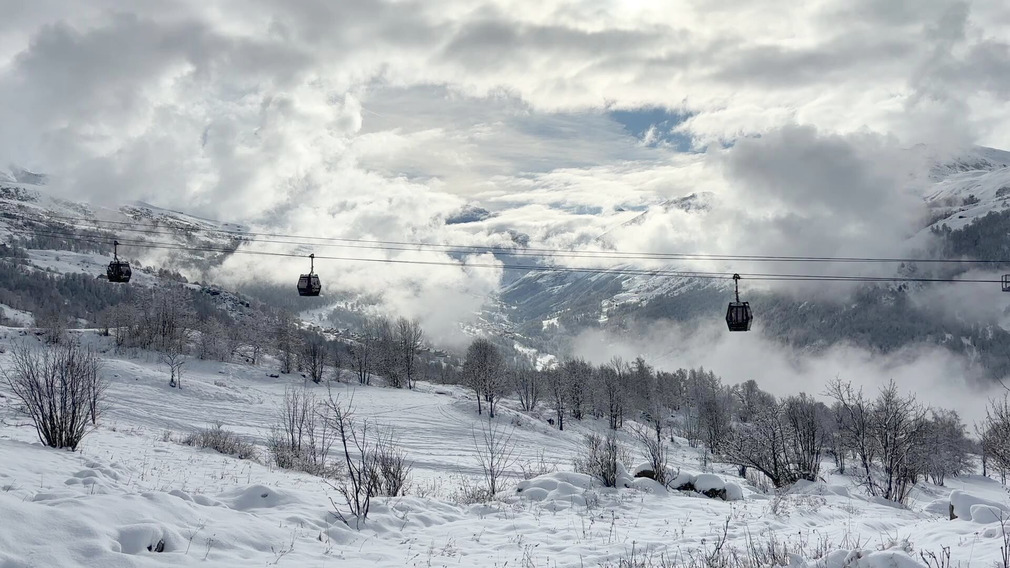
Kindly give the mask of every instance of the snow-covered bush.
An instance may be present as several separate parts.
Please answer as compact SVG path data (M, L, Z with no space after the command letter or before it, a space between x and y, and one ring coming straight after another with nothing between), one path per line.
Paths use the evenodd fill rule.
M12 348L12 368L3 370L6 381L35 426L40 441L50 447L76 449L83 437L96 423L102 409L107 383L98 375L99 363L97 355L90 349L83 348L78 341L64 341L58 344L35 347L25 343L15 343Z

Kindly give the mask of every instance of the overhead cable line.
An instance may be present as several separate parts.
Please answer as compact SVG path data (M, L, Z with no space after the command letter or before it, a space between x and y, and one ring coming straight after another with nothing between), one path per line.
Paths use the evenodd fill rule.
M514 248L502 246L469 245L329 237L275 233L250 232L224 229L202 228L179 228L168 230L153 228L141 229L134 223L96 220L80 217L51 216L48 218L89 224L94 227L76 227L85 230L114 230L101 225L114 225L126 232L170 236L178 236L179 230L189 234L201 232L229 235L244 242L319 247L351 248L401 251L424 250L456 254L498 253L516 256L632 260L672 260L695 261L856 263L986 264L1010 264L1010 259L956 259L881 257L760 255L741 255L702 253L622 251L582 251L542 248ZM2 213L0 217L17 218L29 222L44 223L28 216Z
M600 274L638 276L662 276L707 279L733 279L733 273L671 270L667 269L642 269L630 267L607 268L512 264L508 263L460 262L390 258L370 258L324 255L314 255L314 260L433 266L446 266L458 268L481 268L543 272ZM1002 282L997 279L972 278L968 279L915 277L773 273L740 273L741 277L748 280L769 281L846 282L887 282L982 283L989 284ZM118 239L119 245L140 248L251 255L303 259L308 255L291 253L229 248L217 246L190 246L173 243ZM37 231L8 228L13 233L70 240L98 244L112 244L112 240L53 231Z

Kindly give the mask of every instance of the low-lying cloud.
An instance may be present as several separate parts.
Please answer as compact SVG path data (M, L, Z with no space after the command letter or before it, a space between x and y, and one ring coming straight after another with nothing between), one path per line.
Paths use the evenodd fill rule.
M806 352L781 345L764 338L758 333L735 334L727 332L720 322L689 328L675 322L655 322L645 337L629 338L598 330L583 332L573 342L573 354L597 364L607 363L615 355L629 362L640 356L658 369L671 371L680 368L705 368L722 377L724 384L731 385L754 379L762 389L778 396L787 396L802 392L822 398L828 382L836 379L851 383L871 396L893 380L901 392L915 395L918 400L933 407L956 410L969 425L985 416L985 399L1005 392L999 385L984 379L981 372L964 357L942 348L928 345L912 345L888 354L883 354L851 345L839 344L817 353Z

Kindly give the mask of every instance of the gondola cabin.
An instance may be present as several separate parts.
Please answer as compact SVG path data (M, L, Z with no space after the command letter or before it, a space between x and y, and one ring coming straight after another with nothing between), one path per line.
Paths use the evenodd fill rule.
M321 283L317 274L302 274L299 278L297 285L298 292L300 296L319 296L321 291Z
M131 268L128 262L124 261L113 261L108 265L107 272L107 277L110 282L127 283L130 281L132 274Z
M297 289L300 296L319 296L321 291L321 283L319 277L314 272L314 254L310 254L310 272L307 274L301 274L297 284Z
M739 274L734 274L733 276L735 287L735 301L729 303L726 316L726 321L730 332L745 332L750 330L753 319L753 315L748 302L741 302L739 296Z
M753 318L751 310L748 302L731 302L728 307L726 316L726 320L728 325L729 331L733 332L738 331L750 331Z
M1004 274L1001 279L1002 287L1002 292L1010 292L1010 274Z
M118 241L114 241L114 260L108 265L107 272L107 278L110 282L127 283L131 280L132 270L128 262L123 260L118 259Z

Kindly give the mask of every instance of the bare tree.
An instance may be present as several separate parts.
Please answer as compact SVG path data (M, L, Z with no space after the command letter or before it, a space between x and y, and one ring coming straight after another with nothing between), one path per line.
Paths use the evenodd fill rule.
M829 409L802 392L801 395L788 397L782 404L779 410L787 428L787 457L795 467L798 478L813 481L817 481L824 447L829 442L829 433L827 429Z
M101 326L103 330L108 330L108 334L115 338L115 344L118 349L125 346L130 336L130 331L133 326L133 320L138 316L133 306L129 304L123 303L106 308L100 315Z
M11 351L12 368L2 370L7 383L33 422L40 440L49 447L75 449L86 434L96 423L102 411L107 382L98 375L99 359L93 351L84 348L76 341L64 341L59 344L35 349L24 343L14 344Z
M737 400L738 417L741 422L748 422L755 416L775 404L774 397L768 393L762 391L754 380L748 380L741 384L734 387L732 391Z
M263 317L256 317L246 326L234 326L233 333L238 334L231 340L236 349L243 349L247 355L246 356L247 362L252 365L258 365L260 359L270 342L271 328L271 322L267 319Z
M480 437L474 429L472 435L478 458L483 474L489 496L493 496L502 489L502 483L507 475L508 469L514 466L516 462L515 447L513 440L514 427L493 421L490 412L487 421L483 422Z
M931 418L924 423L923 441L914 449L916 468L922 475L927 476L937 485L943 485L947 476L957 476L969 470L973 464L971 457L972 449L971 442L967 436L967 429L956 412L949 410L933 410Z
M335 341L330 344L329 356L333 370L333 380L342 380L341 375L341 370L344 363L344 358L345 354L341 351L347 348L339 341Z
M69 318L61 305L57 304L47 306L38 312L36 319L36 325L42 333L44 340L50 344L55 344L65 339L69 325Z
M680 410L686 398L686 387L687 373L685 369L680 369L675 372L667 372L659 371L656 376L657 392L657 396L663 405L673 410Z
M358 379L359 385L369 385L372 371L373 361L374 332L372 326L366 324L366 328L357 341L351 346L352 363L352 367Z
M626 404L629 409L644 409L649 408L656 392L656 376L653 368L647 364L644 358L639 356L630 364L625 382L625 393Z
M395 326L387 318L381 317L374 324L375 337L374 350L375 367L378 374L385 378L387 385L396 388L402 388L405 381L402 371Z
M520 408L524 411L529 412L534 411L539 402L542 388L541 381L541 374L530 366L517 363L508 371L511 376L515 391L520 403Z
M197 345L197 357L202 360L214 359L221 361L227 361L231 355L231 350L227 348L228 335L224 325L214 317L208 317L198 323L199 335Z
M871 434L880 448L880 460L884 478L877 488L877 494L889 500L903 503L915 482L915 464L912 458L915 447L921 443L927 409L916 402L914 396L900 397L893 381L883 388L874 403Z
M594 380L594 370L592 365L582 359L568 359L562 365L562 378L564 382L566 393L565 393L572 418L576 420L582 420L587 407L587 392Z
M178 342L163 346L159 355L159 361L167 366L170 371L170 379L169 386L175 388L181 389L182 369L187 360L185 350L185 346Z
M893 381L886 387L882 388L877 398L871 402L864 397L861 391L854 391L850 384L844 384L836 380L828 384L828 396L834 398L843 417L840 427L847 438L847 443L860 458L862 481L872 495L898 502L904 502L919 472L916 468L915 448L923 439L926 409L917 403L913 396L901 397ZM881 470L878 476L876 465Z
M602 366L599 371L600 385L603 398L603 411L607 415L610 429L617 430L623 426L625 407L625 383L630 373L630 367L619 357L614 357L610 364Z
M986 415L977 429L980 435L982 452L987 465L1001 472L1004 482L1006 478L1006 472L1010 471L1010 395L1006 394L1000 399L990 399Z
M714 453L718 453L722 442L730 434L733 414L733 397L714 374L709 372L698 371L694 397L705 445Z
M876 448L871 435L872 414L870 401L865 397L861 389L857 391L852 388L851 383L844 383L836 379L828 383L825 395L835 400L835 410L839 434L841 438L841 445L848 450L852 451L859 460L863 478L862 483L868 487L873 484L872 475L872 469L877 455Z
M566 376L562 370L557 368L551 368L544 371L549 400L555 415L555 420L559 431L564 431L564 419L566 411L566 402L568 399Z
M488 403L489 416L493 419L495 409L503 390L503 361L500 352L489 340L482 338L477 338L468 347L463 367L466 384L475 391L478 404L478 414L482 413L482 399Z
M284 374L290 373L295 369L297 352L301 351L299 347L300 341L296 332L296 326L294 318L288 312L281 312L274 322L274 339L280 365L280 372Z
M401 364L402 372L409 389L414 389L418 374L417 359L417 354L421 347L424 336L423 331L418 321L402 317L397 320L397 329L396 338Z
M322 380L325 368L326 346L322 338L316 335L312 335L302 342L302 361L305 369L314 383L319 384Z
M719 461L756 469L769 478L777 489L803 479L813 481L818 477L822 451L828 440L825 416L829 410L822 404L802 394L771 405L761 405L750 418L749 422L740 422L725 440L717 457Z

